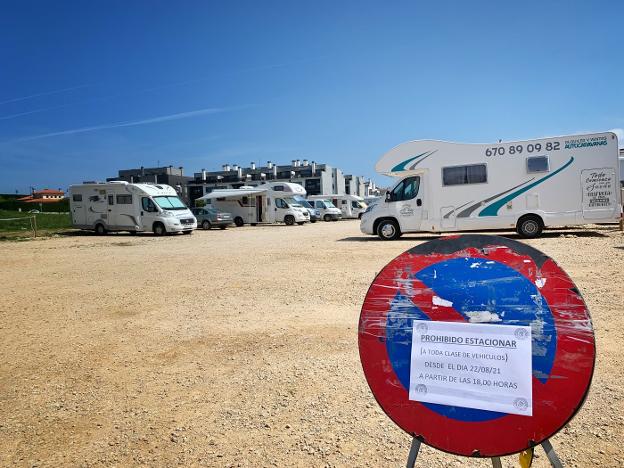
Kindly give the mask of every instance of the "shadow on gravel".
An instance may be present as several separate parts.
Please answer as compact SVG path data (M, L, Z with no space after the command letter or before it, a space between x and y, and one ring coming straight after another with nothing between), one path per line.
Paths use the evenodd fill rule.
M138 234L131 234L128 232L109 232L102 236L97 235L94 231L79 230L69 230L65 231L60 231L55 233L60 236L71 237L96 237L119 236L128 237L132 236L136 236ZM149 234L153 236L153 233L146 233Z
M346 237L346 238L336 240L339 242L371 242L369 241L378 242L376 241L383 242L410 241L425 241L437 239L442 236L437 235L421 236L405 236L405 235L394 241L382 241L379 237L375 236Z
M546 231L541 234L539 238L572 238L576 237L589 238L604 238L609 237L607 234L593 230L589 231L571 230L558 230L556 231ZM450 235L473 234L480 233L499 236L519 240L527 240L516 233L493 231L463 231L465 232L447 233L443 235ZM424 235L414 236L404 235L398 239L398 241L425 241L437 239L444 236L432 234L430 235ZM380 239L376 236L366 236L348 237L338 240L338 242L367 242L372 241L387 242Z

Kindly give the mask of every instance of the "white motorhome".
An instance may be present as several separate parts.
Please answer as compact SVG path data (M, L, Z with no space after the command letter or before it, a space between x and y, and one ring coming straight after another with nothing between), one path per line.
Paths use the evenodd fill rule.
M346 194L342 195L334 194L328 195L316 195L307 197L310 200L330 200L334 206L341 211L342 218L353 219L359 219L366 210L367 206L363 198L355 195Z
M274 183L260 184L256 187L246 186L236 189L221 189L215 190L197 199L223 211L231 213L237 226L284 222L288 225L297 224L301 225L310 220L308 210L302 206L295 200L294 196L305 196L306 192L301 185L293 183Z
M427 231L432 232L515 228L520 235L527 238L540 236L543 227L614 222L621 216L620 193L618 189L618 140L614 132L566 136L523 141L485 144L463 144L428 140L414 141L395 146L376 163L376 172L401 178L388 193L384 202L373 204L362 217L360 228L363 233L374 234L385 240L398 238L402 233Z
M177 192L169 185L140 183L134 184L122 181L103 183L88 183L70 186L69 190L70 208L73 226L81 229L92 230L99 234L105 234L110 231L128 231L133 234L148 231L158 235L181 232L189 235L197 226L195 217L178 196Z
M332 221L337 221L342 218L342 213L340 209L339 210L327 196L309 196L308 201L313 205L315 209L319 211L320 218L327 222Z

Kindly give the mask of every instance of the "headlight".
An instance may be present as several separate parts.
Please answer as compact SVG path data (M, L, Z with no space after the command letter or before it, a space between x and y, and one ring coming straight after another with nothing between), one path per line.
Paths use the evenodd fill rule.
M173 217L176 215L173 212L169 211L163 211L162 214L164 217Z

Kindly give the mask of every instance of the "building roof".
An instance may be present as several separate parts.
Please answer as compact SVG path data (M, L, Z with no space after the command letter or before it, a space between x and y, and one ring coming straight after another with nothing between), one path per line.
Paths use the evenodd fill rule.
M49 198L35 198L31 196L25 196L27 197L18 198L17 201L19 201L27 203L58 203L62 200L61 199Z
M34 191L33 194L35 195L39 194L44 195L63 195L64 197L64 191L58 190L48 189L44 189L42 190Z

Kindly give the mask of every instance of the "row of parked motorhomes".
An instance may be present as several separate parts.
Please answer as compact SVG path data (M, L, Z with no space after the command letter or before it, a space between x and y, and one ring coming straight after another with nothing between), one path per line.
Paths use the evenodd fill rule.
M198 199L209 209L229 213L236 225L284 222L290 225L319 220L329 221L344 218L359 218L362 233L377 235L384 240L396 239L406 232L444 232L515 228L523 238L538 237L546 227L618 222L622 215L622 198L619 186L619 153L617 136L610 132L488 144L463 144L429 140L412 141L395 147L381 158L376 165L377 173L399 178L384 199L366 204L362 198L351 195L329 195L307 196L300 184L273 182L254 187L214 191ZM197 227L196 219L170 186L112 182L104 184L84 184L70 187L72 219L75 226L103 233L110 231L190 232Z
M335 221L345 218L360 219L367 207L362 198L354 195L319 195L306 197L305 189L299 184L283 182L269 182L256 187L246 186L236 189L218 189L196 200L196 208L189 209L171 186L160 184L131 183L120 181L103 183L86 183L69 187L70 207L74 227L104 234L111 231L152 232L157 235L180 232L188 234L198 227L207 229L213 227L225 228L232 223L236 226L279 223L290 225L320 221Z

